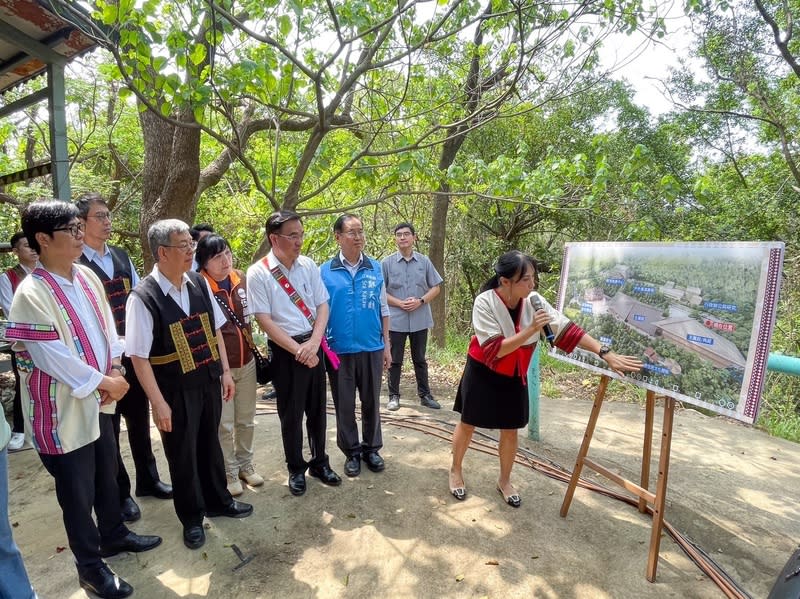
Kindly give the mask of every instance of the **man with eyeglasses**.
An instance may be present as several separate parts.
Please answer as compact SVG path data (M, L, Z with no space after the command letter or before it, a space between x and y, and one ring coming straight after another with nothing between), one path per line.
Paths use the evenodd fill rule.
M400 395L399 384L407 337L410 341L411 354L421 406L439 410L440 404L432 397L429 386L426 353L428 329L433 326L430 302L439 295L442 279L428 257L414 250L416 238L414 226L408 222L402 222L394 228L395 241L398 251L382 260L382 270L386 285L390 316L391 364L388 373L389 400L387 406L391 412L400 408Z
M190 269L197 243L192 240L187 223L174 218L153 223L148 231L148 241L155 263L153 270L131 291L126 304L126 353L130 356L138 378L150 402L154 421L161 434L173 484L173 501L176 513L183 527L183 540L186 548L197 549L205 543L203 516L241 518L249 516L253 510L252 505L234 500L227 488L225 465L218 434L223 401L231 401L235 390L221 329L226 317L202 275Z
M318 266L309 258L301 254L305 230L299 215L291 211L281 210L271 214L266 221L266 234L272 248L267 256L250 267L247 272L248 303L262 330L267 333L272 354L273 385L277 395L276 400L287 467L289 473L288 486L292 495L299 496L306 492L305 472L329 486L339 486L342 480L330 467L325 447L327 423L325 375L322 342L328 320L328 293L321 279ZM305 461L303 454L303 418L305 414L311 460Z
M372 472L384 471L385 463L379 452L383 445L380 415L380 392L382 373L390 364L389 313L384 282L380 263L364 254L365 236L362 222L356 215L343 214L334 222L333 230L340 252L321 266L321 275L330 295L330 316L327 332L330 345L340 359L339 369L328 368L337 419L337 444L346 457L344 471L347 476L354 477L360 475L362 458ZM357 388L361 405L362 434L360 439L355 414Z
M120 358L123 348L116 332L113 316L102 284L88 268L74 263L82 253L84 227L74 205L59 201L37 201L27 206L22 213L22 228L32 249L38 252L40 264L19 286L12 302L5 337L15 343L20 371L23 377L23 400L34 445L44 466L54 479L56 495L61 508L68 540L77 566L80 586L102 598L123 598L133 593L132 587L113 573L102 558L122 552L140 552L152 549L161 543L161 537L138 535L128 530L121 518L117 473L116 447L112 419L114 404L128 391L128 384L122 375ZM93 508L98 522L92 519Z
M117 405L114 421L114 428L117 441L118 475L123 521L132 522L142 517L139 507L131 496L131 481L119 450L121 416L125 418L129 444L136 471L136 496L154 496L160 499L172 499L172 487L160 480L150 436L150 424L149 403L134 371L130 358L123 353L122 360L123 373L130 386L127 394ZM98 193L88 193L79 197L75 203L85 227L83 251L79 259L80 263L90 268L102 281L114 317L117 333L124 344L125 330L125 305L130 291L139 281L139 277L129 256L124 249L107 243L112 231L112 217L106 200Z

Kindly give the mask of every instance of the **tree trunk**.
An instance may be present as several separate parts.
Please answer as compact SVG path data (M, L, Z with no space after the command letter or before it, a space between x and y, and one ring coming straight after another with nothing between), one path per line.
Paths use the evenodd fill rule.
M431 228L430 259L443 279L447 279L444 268L446 231L448 213L450 198L450 187L446 179L448 170L455 161L456 157L466 138L468 129L462 125L449 129L448 134L448 139L443 145L438 167L441 177L438 192L435 196ZM432 335L433 343L439 347L444 347L446 343L446 312L447 294L446 283L443 282L440 295L432 305L434 324Z
M434 207L432 219L431 261L442 276L446 280L444 265L446 229L450 195L450 187L447 181L447 174L465 140L470 129L469 122L465 121L452 127L447 132L447 140L443 143L438 168L441 178L437 195L434 200ZM483 34L480 23L474 33L474 49L470 64L470 69L464 85L464 114L474 116L482 95L483 87L480 77L480 63ZM447 290L444 282L438 300L432 306L434 321L432 337L434 344L443 348L446 343L446 310ZM492 14L492 3L488 2L484 12L486 16Z
M440 192L434 196L429 253L429 257L436 269L442 276L441 292L437 298L431 305L434 324L432 331L432 342L438 347L443 348L446 343L446 313L447 289L444 265L447 217L449 205L449 186L444 179L438 188Z
M199 128L176 127L162 119L150 110L139 113L144 143L144 155L142 197L140 219L140 236L143 248L149 248L147 232L151 224L165 218L177 218L192 226L196 208L195 191L198 185L200 173L200 132ZM154 260L149 249L143 252L146 273L152 266ZM194 121L193 115L188 111L177 117L188 124Z

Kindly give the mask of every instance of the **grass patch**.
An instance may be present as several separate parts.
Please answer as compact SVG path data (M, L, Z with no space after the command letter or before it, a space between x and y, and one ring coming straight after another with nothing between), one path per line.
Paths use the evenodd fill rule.
M772 412L768 412L765 418L759 418L759 424L765 428L770 435L798 443L800 443L800 415L795 413L783 416Z
M549 398L556 398L562 395L562 390L555 381L549 378L545 378L540 380L540 392L542 396Z
M770 435L795 442L800 442L800 401L796 398L800 397L800 378L783 373L768 372L759 416L757 421L757 425L767 431Z
M466 358L469 341L469 337L462 335L453 334L448 332L445 347L439 347L429 341L427 352L428 359L437 363L440 368L458 370L459 374L463 369Z

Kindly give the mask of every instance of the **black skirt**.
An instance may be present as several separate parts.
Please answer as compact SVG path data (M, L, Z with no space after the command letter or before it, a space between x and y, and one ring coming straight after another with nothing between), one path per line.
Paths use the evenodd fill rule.
M510 377L498 373L467 355L467 360L458 389L453 409L461 414L461 422L481 428L498 429L515 429L525 427L529 419L529 404L527 387L519 376Z

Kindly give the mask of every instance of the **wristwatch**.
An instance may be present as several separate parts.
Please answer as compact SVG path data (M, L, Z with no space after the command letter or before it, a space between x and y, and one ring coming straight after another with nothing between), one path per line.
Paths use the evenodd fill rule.
M603 359L605 355L611 351L610 347L606 345L602 345L598 353L598 356Z
M119 371L122 376L126 376L126 369L123 365L113 364L112 364L110 368L111 370L115 370Z
M417 298L420 300L421 304L424 304L425 302L424 298L422 297Z

